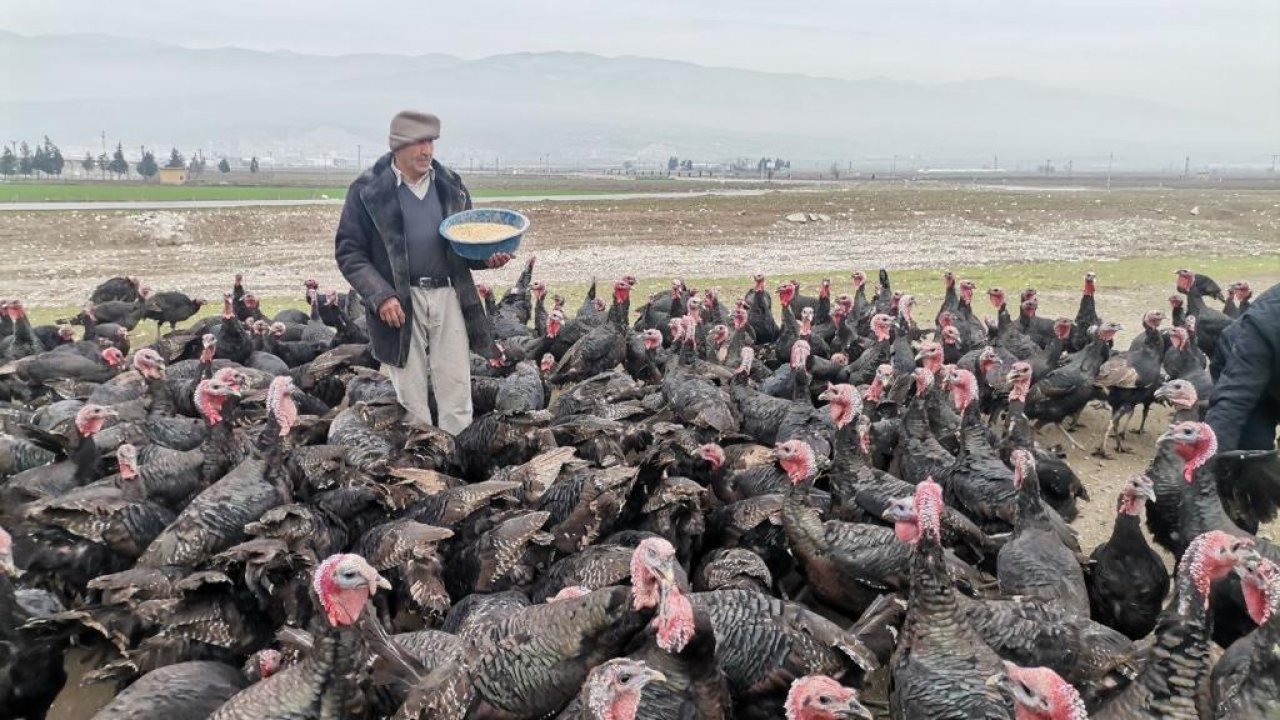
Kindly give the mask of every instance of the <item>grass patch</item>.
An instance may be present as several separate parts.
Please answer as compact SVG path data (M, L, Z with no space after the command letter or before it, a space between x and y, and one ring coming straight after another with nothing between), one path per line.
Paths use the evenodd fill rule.
M995 286L1004 287L1011 295L1028 286L1046 294L1064 294L1063 302L1042 302L1041 314L1074 316L1076 299L1085 271L1098 273L1099 308L1103 315L1109 292L1149 295L1151 307L1164 307L1163 299L1174 291L1173 277L1176 270L1184 266L1212 277L1224 287L1233 280L1244 279L1255 284L1255 294L1280 281L1276 256L1243 257L1239 256L1206 258L1181 256L1165 258L1132 258L1115 261L1029 263L890 270L890 282L896 288L912 293L919 303L917 322L930 325L934 311L943 294L942 273L949 268L960 278L974 280L981 290ZM786 278L800 281L803 294L815 295L823 277L831 279L834 294L853 291L848 272L808 273L769 277L770 289ZM722 301L730 304L753 283L748 275L683 278L688 285L698 289L717 287L723 291ZM544 276L550 292L564 296L570 316L577 311L588 289L588 283L558 283ZM641 278L632 296L632 310L645 302L650 294L670 289L671 278ZM69 306L33 308L28 312L34 324L46 324L75 315L79 307ZM270 317L287 308L308 309L301 296L260 298L263 313ZM131 335L134 344L148 344L155 339L155 325L144 320ZM613 278L600 278L598 296L608 301ZM221 313L221 303L214 300L202 316ZM870 287L876 283L874 268L864 268ZM982 301L979 312L989 313L989 305ZM252 277L247 278L246 286L252 288Z
M144 201L227 201L250 200L339 200L345 197L347 186L313 187L233 185L169 185L107 182L103 183L26 183L0 184L0 202L121 202ZM474 192L473 197L479 200L530 195L537 196L592 195L632 191L634 188L620 187L616 189L530 186L522 187L481 189Z

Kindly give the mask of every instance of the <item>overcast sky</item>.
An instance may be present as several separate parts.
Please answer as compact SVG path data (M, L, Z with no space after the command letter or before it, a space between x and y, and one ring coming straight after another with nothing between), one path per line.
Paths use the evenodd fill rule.
M227 0L192 2L173 0L0 0L0 28L24 34L96 33L157 39L193 47L229 46L333 55L361 52L408 54L440 52L471 58L506 52L568 50L610 55L642 55L741 68L851 78L883 77L932 82L1000 76L1157 100L1186 107L1208 109L1218 105L1280 111L1280 3L1276 0L759 0L368 0Z

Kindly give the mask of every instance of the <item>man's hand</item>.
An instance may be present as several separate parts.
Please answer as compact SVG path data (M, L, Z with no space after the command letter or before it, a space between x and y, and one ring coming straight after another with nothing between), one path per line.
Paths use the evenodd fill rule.
M513 254L509 253L495 253L494 255L490 256L486 262L486 267L490 269L497 269L504 266L513 258Z
M384 323L393 328L399 328L405 323L405 315L401 305L399 299L394 296L383 301L379 307L378 311L379 317Z

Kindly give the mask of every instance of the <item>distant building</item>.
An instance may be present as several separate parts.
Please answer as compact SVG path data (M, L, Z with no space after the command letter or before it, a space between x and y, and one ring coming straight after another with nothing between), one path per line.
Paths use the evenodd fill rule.
M185 184L188 179L188 172L187 168L174 168L160 167L158 173L161 184Z

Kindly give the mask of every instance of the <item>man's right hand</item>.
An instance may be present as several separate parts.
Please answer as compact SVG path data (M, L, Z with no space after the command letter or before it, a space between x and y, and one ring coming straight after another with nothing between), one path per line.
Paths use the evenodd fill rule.
M378 311L379 317L382 322L393 328L399 328L405 323L405 316L399 299L394 296L383 301L379 307Z

